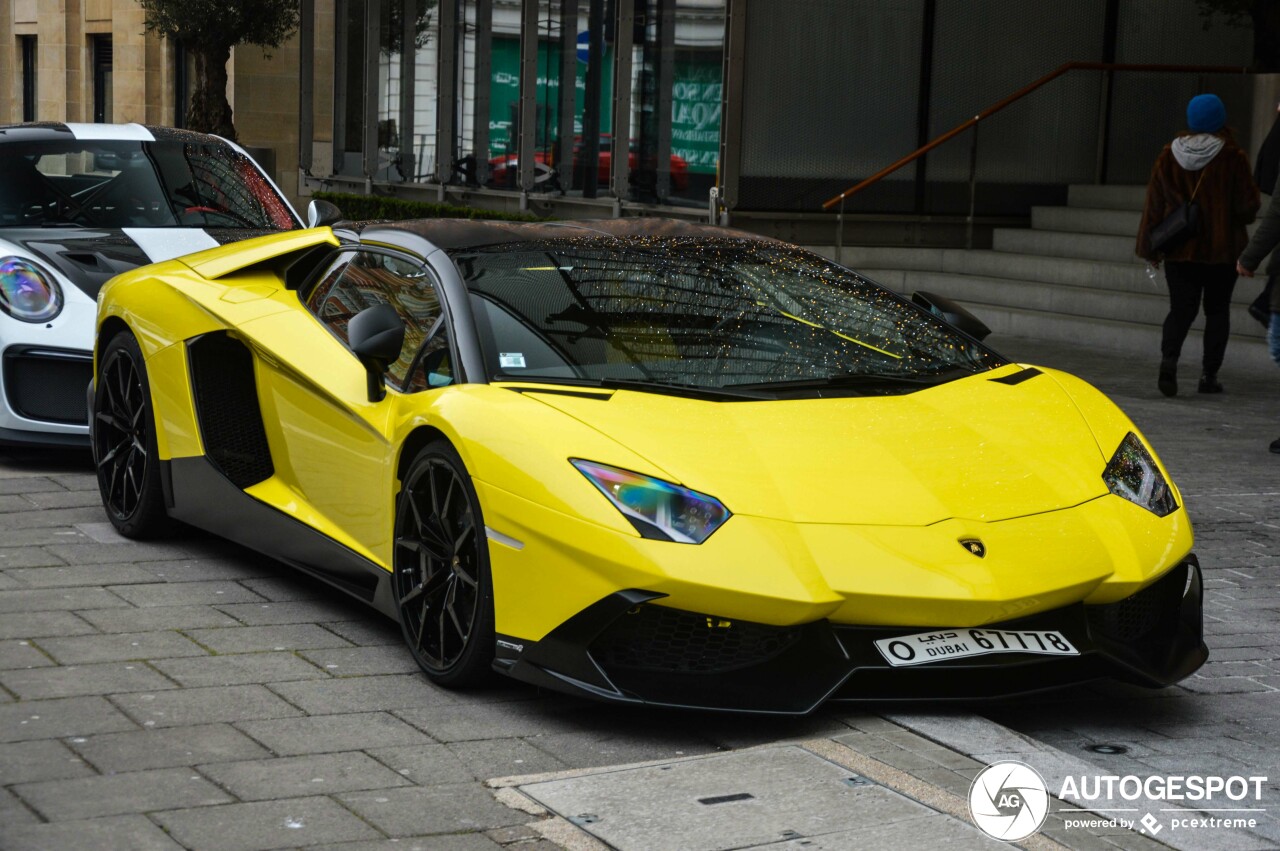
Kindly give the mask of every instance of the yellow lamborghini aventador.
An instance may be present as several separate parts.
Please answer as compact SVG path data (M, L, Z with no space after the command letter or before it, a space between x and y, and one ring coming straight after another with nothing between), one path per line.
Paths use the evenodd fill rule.
M125 536L150 538L177 519L241 542L345 590L399 621L411 652L435 682L466 686L494 669L532 683L612 701L801 714L829 699L977 697L1025 692L1107 675L1155 687L1182 679L1203 663L1200 572L1180 495L1136 426L1097 390L1068 374L1009 362L941 317L839 266L787 244L721 228L635 220L542 224L430 221L371 226L358 233L317 228L261 238L138 269L114 278L100 294L91 434L106 513Z

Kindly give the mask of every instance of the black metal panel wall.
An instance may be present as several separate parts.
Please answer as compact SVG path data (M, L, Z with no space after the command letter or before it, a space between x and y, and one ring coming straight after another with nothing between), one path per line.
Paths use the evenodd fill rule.
M919 67L925 0L880 0L874 3L851 3L846 0L753 0L748 6L742 138L742 171L737 206L747 209L816 209L824 199L846 187L850 177L868 174L916 147ZM878 209L908 211L913 205L913 170L883 182L869 196Z

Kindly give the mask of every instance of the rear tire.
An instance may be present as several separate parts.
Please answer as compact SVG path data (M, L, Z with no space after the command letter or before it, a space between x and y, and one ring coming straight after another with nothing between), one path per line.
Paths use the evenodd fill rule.
M122 535L136 539L159 537L171 531L173 523L165 511L149 385L144 358L135 337L129 331L122 331L112 338L100 356L91 414L93 429L92 447L100 492L109 520Z
M393 565L393 584L398 614L405 640L416 660L431 680L446 687L465 687L479 684L490 678L494 656L495 627L492 584L484 524L474 486L460 457L449 443L439 439L422 448L410 464L397 497Z

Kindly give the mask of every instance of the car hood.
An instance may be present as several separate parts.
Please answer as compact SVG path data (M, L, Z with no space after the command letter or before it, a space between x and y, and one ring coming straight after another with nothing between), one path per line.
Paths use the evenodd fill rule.
M261 229L200 228L75 228L0 228L0 251L4 251L3 243L10 243L21 251L50 265L92 299L111 277L145 264L158 262L225 244L273 232Z
M901 396L722 402L620 390L607 399L548 393L525 393L587 424L648 460L667 478L720 499L734 513L809 523L925 526L952 518L993 521L1067 508L1108 493L1101 476L1107 459L1076 405L1049 374L1033 370L1029 379L1011 383L1000 379L1028 373L1021 367L1012 366Z

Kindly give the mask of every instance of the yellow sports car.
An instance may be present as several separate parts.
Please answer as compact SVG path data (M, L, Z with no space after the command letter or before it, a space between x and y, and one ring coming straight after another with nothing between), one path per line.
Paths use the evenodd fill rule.
M450 686L471 685L494 669L524 681L606 700L756 712L806 713L829 699L983 697L1026 692L1107 675L1155 687L1186 677L1204 662L1200 572L1180 495L1136 426L1095 388L1063 372L1011 363L932 312L820 257L787 244L721 228L637 219L602 222L519 224L444 220L368 226L359 233L318 228L268 236L137 269L112 279L99 296L91 436L106 513L122 534L145 539L182 520L276 557L362 599L400 622L407 644L431 680Z

